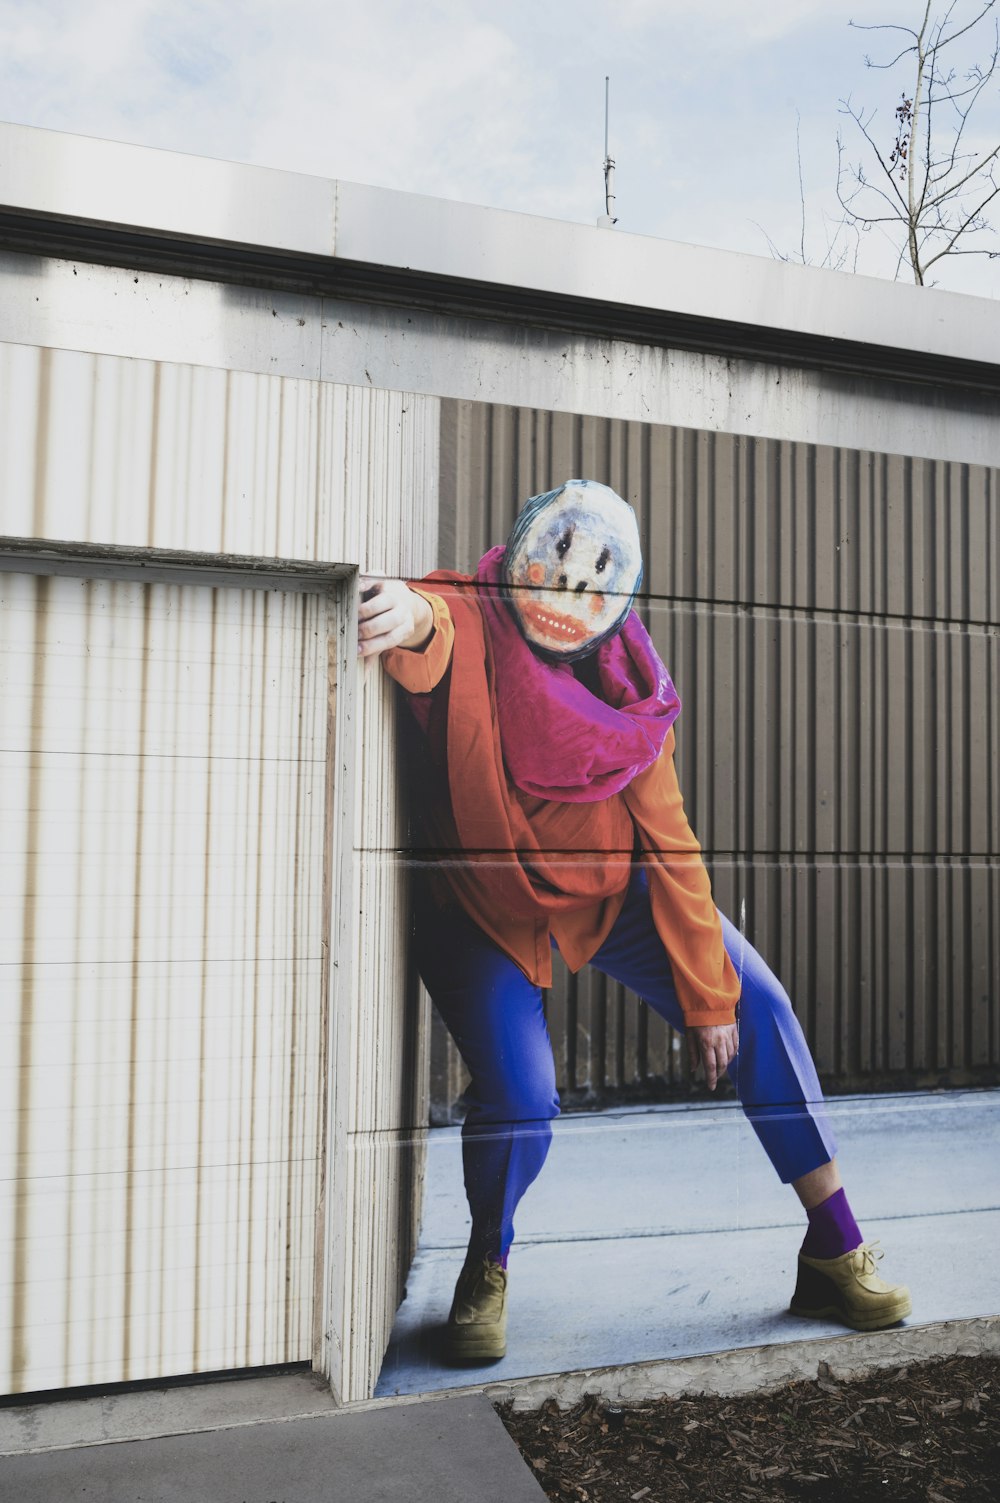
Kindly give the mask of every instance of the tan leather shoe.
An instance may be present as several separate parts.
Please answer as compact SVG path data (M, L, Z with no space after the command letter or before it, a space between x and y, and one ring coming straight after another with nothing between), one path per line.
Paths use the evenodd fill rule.
M490 1361L502 1358L506 1351L506 1323L507 1271L488 1258L465 1263L457 1283L446 1332L446 1347L448 1356L455 1361Z
M813 1318L832 1317L859 1331L871 1331L895 1324L911 1313L912 1304L908 1287L901 1285L890 1285L875 1272L876 1264L884 1254L871 1242L833 1259L816 1259L799 1253L797 1282L790 1306L792 1314Z

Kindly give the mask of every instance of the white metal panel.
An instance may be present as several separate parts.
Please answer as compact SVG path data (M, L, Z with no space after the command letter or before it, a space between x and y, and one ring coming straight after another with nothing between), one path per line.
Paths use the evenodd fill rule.
M66 541L359 564L372 572L418 576L437 564L438 404L436 398L192 364L169 364L63 349L0 345L0 534ZM338 732L337 788L342 799L341 850L328 904L341 941L333 956L335 1016L330 1065L327 1201L319 1253L326 1264L325 1299L316 1313L313 1356L345 1399L365 1397L375 1382L408 1265L421 1164L410 1126L426 1118L426 1015L415 1018L407 994L405 874L390 855L398 842L393 690L381 673L369 672L356 695L346 617L334 642L342 703L355 705ZM129 975L157 998L165 985L149 947L152 923L171 930L176 946L172 976L195 999L221 966L231 990L242 987L233 956L201 944L201 887L178 880L137 908L125 875L136 853L120 826L102 831L108 854L104 884L91 891L79 863L61 868L40 853L80 936L69 955L65 932L50 923L46 941L62 949L91 1005L129 1016L131 991L113 993L86 957L115 926L138 937ZM205 853L184 821L204 820L211 763L191 717L147 716L144 731L176 765L172 781L155 793L143 784L144 807L158 829L177 826L178 865L199 873ZM80 787L94 819L136 792L135 773L113 792L107 761L128 729L91 654L75 715L94 745ZM280 869L248 848L220 923L241 912L256 938L256 977L288 957L281 946ZM218 1365L262 1359L283 1293L247 1267L247 1239L231 1246L230 1274L249 1301L245 1328ZM217 742L261 731L260 682L219 658L212 692L225 707L212 724ZM189 1087L190 1056L176 1054L194 1026L184 1013L157 1014L165 1063L142 1077L162 1124L167 1093ZM0 877L17 924L29 834L23 796L7 798L6 785L24 787L24 765L4 779L14 857ZM104 1036L77 1098L101 1130L97 1079L120 1091L128 1069ZM181 1157L154 1163L170 1215L191 1222L183 1133L177 1140ZM192 622L189 592L175 597L176 631L199 684L214 660ZM63 1292L74 1310L99 1253L79 1254L74 1210L61 1235L72 1236L74 1279ZM50 777L39 788L47 819L72 818L73 796ZM264 812L271 821L293 775L291 762L274 765ZM188 316L160 302L157 316L182 348ZM318 1042L311 1034L297 1060L325 1068ZM32 668L21 664L21 717L26 724ZM267 1115L252 1118L256 1143L268 1139ZM263 1090L260 1071L243 1062L241 1075ZM268 714L268 735L294 721ZM357 768L365 783L357 801L349 790ZM213 797L214 819L225 808L221 789ZM87 603L80 616L100 616L100 605ZM99 318L89 324L89 337L100 339ZM242 1180L238 1205L251 1193Z
M338 686L336 777L352 780L352 798L340 801L340 856L336 873L337 999L331 1018L331 1113L326 1299L325 1364L336 1393L346 1400L364 1399L373 1392L414 1247L423 1167L423 1125L427 1120L429 1018L407 967L407 872L398 857L403 827L398 777L395 693L389 678L371 662L359 675L353 665L354 617L346 601L347 670ZM349 511L361 527L358 549L378 569L417 578L436 565L438 517L438 427L436 418L397 426L391 393L372 393L369 401L354 406L351 428L339 428Z
M887 384L792 367L470 317L462 318L391 307L219 286L210 282L0 252L0 340L18 344L220 367L272 376L316 378L364 389L373 388L537 408L974 463L997 463L996 396L936 386ZM416 417L410 400L399 402L403 424ZM32 401L31 386L14 401Z
M88 222L122 220L176 233L310 251L316 254L332 254L336 211L336 182L313 176L58 132L5 122L0 125L0 198L4 203L47 212L46 205L56 200L65 214Z
M699 246L397 191L0 123L0 204L26 211L342 259L619 304L625 291L632 305L902 349L996 362L996 308L991 300Z
M410 572L433 566L424 509L435 495L438 401L432 398L267 375L15 345L0 345L0 535L358 564L371 571Z
M318 379L322 369L320 299L189 279L0 252L0 276L5 284L0 306L0 340L98 354L114 354L273 375Z
M310 1358L323 1091L323 854L326 780L328 600L322 595L0 575L0 683L4 692L0 754L0 1068L0 1328L0 1390L14 1392Z

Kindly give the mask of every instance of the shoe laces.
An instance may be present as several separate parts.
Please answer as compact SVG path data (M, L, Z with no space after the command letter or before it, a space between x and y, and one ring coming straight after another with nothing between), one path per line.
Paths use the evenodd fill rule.
M856 1271L860 1274L875 1274L877 1263L883 1259L884 1251L880 1246L880 1239L876 1239L870 1243L862 1243L855 1251L855 1260L860 1256L861 1266L857 1267L857 1261L855 1261Z
M487 1256L472 1263L467 1262L462 1274L467 1281L467 1287L470 1292L486 1287L501 1290L506 1286L507 1272L501 1265Z

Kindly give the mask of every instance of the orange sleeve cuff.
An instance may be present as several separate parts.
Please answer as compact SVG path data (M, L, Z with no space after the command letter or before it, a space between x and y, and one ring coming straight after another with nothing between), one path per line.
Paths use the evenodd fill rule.
M441 682L451 659L454 637L454 625L447 604L441 597L410 585L412 589L430 604L433 614L432 633L421 649L393 648L381 655L382 665L394 680L408 693L429 693Z

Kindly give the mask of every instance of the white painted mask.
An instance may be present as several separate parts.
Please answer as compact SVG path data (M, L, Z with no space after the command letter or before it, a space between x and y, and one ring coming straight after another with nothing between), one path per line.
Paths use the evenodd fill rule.
M570 480L557 489L530 499L518 516L503 555L503 572L511 605L522 634L533 648L548 657L566 660L588 655L624 624L643 576L638 526L632 508L608 486L589 480Z

